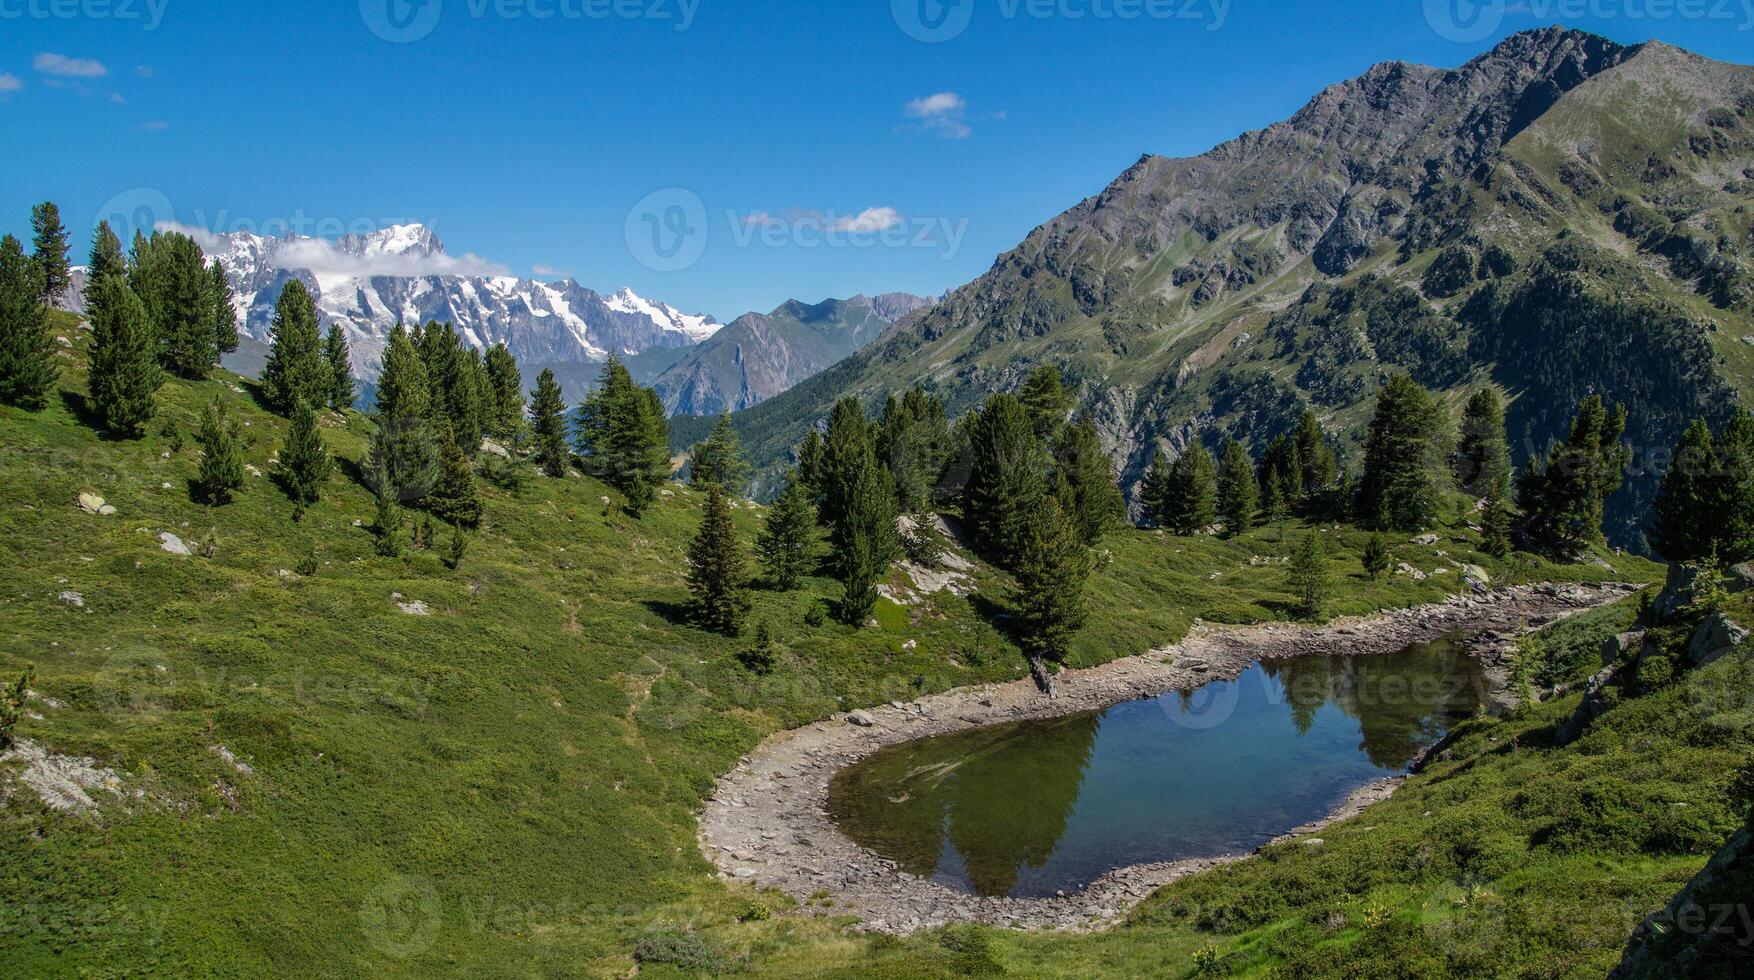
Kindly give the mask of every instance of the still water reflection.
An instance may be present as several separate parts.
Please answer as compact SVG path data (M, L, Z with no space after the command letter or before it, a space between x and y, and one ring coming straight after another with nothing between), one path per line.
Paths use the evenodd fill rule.
M1041 896L1075 890L1116 867L1252 849L1279 834L1328 814L1354 789L1404 769L1418 751L1487 703L1481 670L1453 641L1441 641L1382 656L1296 658L1255 665L1236 680L1080 715L984 728L888 747L835 776L828 807L847 836L914 873L981 895Z

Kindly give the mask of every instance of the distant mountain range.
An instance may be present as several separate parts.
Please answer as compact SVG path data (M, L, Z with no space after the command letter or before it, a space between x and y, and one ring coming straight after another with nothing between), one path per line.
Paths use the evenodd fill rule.
M651 381L671 413L677 415L706 415L749 408L793 387L879 338L895 321L936 301L899 292L870 297L860 295L847 300L828 300L812 305L790 300L769 314L746 314L698 346L689 349Z
M1312 406L1355 458L1375 393L1389 374L1403 371L1457 403L1467 389L1491 383L1510 396L1509 425L1519 464L1562 433L1580 398L1594 392L1631 410L1627 437L1645 463L1669 448L1693 416L1722 423L1754 385L1754 71L1654 42L1629 47L1584 32L1554 28L1518 34L1455 70L1391 62L1324 90L1291 118L1186 159L1144 156L1102 191L1041 226L979 279L907 318L849 360L738 416L746 444L771 476L838 397L856 395L871 405L916 383L930 387L961 413L994 391L1013 389L1034 364L1059 365L1096 421L1126 483L1135 487L1154 456L1234 435L1258 452ZM1643 464L1609 505L1612 540L1637 547L1658 471Z
M572 402L582 397L611 353L621 357L644 383L658 382L672 411L684 414L716 413L726 407L746 408L779 393L875 339L895 319L931 301L901 294L828 301L812 306L790 301L768 317L749 314L727 329L710 316L688 314L625 289L605 296L568 279L551 282L494 274L472 255L454 259L430 229L414 223L332 241L299 236L273 238L242 232L219 234L185 228L226 271L234 290L242 343L226 365L247 375L259 372L271 341L274 306L286 283L297 278L311 291L324 324L341 323L347 332L355 370L367 394L378 373L386 338L397 323L449 322L477 349L505 342L531 382L542 369L553 370ZM83 312L83 270L77 270L67 307Z

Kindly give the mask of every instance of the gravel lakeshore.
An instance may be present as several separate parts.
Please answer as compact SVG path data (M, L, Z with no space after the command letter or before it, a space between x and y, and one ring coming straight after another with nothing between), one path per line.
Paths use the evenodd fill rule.
M825 809L832 775L884 746L974 727L1073 714L1238 677L1256 661L1312 654L1379 655L1456 633L1467 632L1466 649L1485 665L1495 701L1508 702L1501 660L1520 633L1627 596L1639 586L1614 584L1518 586L1366 618L1339 619L1320 627L1284 624L1242 627L1195 626L1182 643L1056 677L1056 697L1048 698L1029 679L964 688L848 714L769 737L720 779L699 820L699 846L726 879L784 891L801 901L822 892L834 901L822 914L861 916L863 930L904 934L959 921L1030 929L1097 930L1113 924L1153 891L1172 881L1249 857L1239 853L1115 869L1076 893L1054 898L991 898L967 894L903 871L842 835ZM1285 833L1275 843L1315 832L1393 794L1405 777L1395 777L1361 787L1328 817Z

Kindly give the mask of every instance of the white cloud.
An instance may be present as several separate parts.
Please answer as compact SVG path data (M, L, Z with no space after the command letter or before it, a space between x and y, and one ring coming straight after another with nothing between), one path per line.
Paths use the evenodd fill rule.
M486 277L507 275L510 271L504 266L471 254L455 257L444 254L425 255L416 253L383 254L360 257L339 251L331 242L321 239L291 239L275 248L274 261L279 267L306 270L315 275L343 276L351 278L448 276Z
M884 231L902 224L904 219L893 207L875 207L867 209L856 216L838 218L830 224L829 230L834 232L867 233Z
M943 92L912 100L903 108L908 117L919 121L920 126L945 138L964 139L970 136L972 131L965 121L967 101L955 92Z
M533 266L533 274L538 276L549 277L557 277L569 275L569 270L544 263L538 263Z
M71 58L57 53L45 52L37 54L33 62L33 68L40 73L66 77L93 78L107 76L107 70L100 62L90 59Z
M156 76L156 70L150 66L146 65L137 65L135 68L135 73L139 78L146 79L150 79Z
M271 259L277 268L307 271L316 276L348 278L452 276L483 277L509 275L507 267L470 253L458 257L446 254L382 253L360 256L341 251L328 239L295 237L276 241ZM224 237L204 229L172 222L160 222L156 228L189 235L210 255L226 248Z
M15 92L20 91L23 87L23 83L15 76L9 73L0 73L0 96L8 95Z

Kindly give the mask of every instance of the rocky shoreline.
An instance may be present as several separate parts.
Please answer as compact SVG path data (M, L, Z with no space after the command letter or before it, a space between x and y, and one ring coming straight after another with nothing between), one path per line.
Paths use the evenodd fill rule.
M783 891L802 901L825 893L834 903L823 912L859 914L866 930L903 934L956 922L977 922L1028 929L1092 929L1112 924L1161 885L1250 856L1244 853L1118 868L1076 893L1050 898L994 898L969 895L901 870L842 835L825 809L833 773L887 745L974 727L1072 714L1236 678L1256 661L1312 654L1378 655L1459 632L1468 632L1467 650L1486 665L1495 700L1510 702L1502 669L1503 655L1520 633L1630 595L1637 585L1515 586L1373 617L1338 620L1323 626L1210 627L1198 625L1177 645L1056 677L1057 695L1048 699L1028 680L976 686L844 715L770 737L720 779L699 820L699 845L725 878ZM1274 843L1319 831L1392 794L1404 780L1398 776L1362 787L1328 817L1284 834Z

